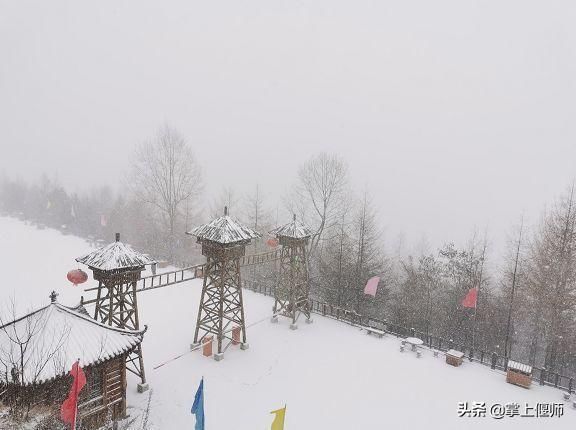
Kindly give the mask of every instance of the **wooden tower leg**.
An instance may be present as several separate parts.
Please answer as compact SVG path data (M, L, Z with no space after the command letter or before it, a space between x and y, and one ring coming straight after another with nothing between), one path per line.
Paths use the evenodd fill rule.
M309 283L306 258L306 248L304 242L294 242L283 245L281 253L279 278L275 291L275 303L274 310L291 320L290 328L294 330L297 329L297 322L300 315L302 314L306 316L306 322L311 322L310 315L309 298Z
M100 321L99 314L100 316L101 310L101 293L103 288L102 283L100 280L99 283L97 291L97 296L95 305L94 318L95 320Z
M124 321L124 325L128 324L132 325L134 330L139 330L139 315L137 297L137 284L135 280L128 286L129 294L128 298L131 299L131 310L130 308L130 304L128 304ZM138 368L137 366L138 375L142 382L138 384L137 389L139 393L145 392L150 388L146 380L145 369L143 357L142 345L140 343L133 354L136 354L138 358Z
M241 349L246 350L249 346L247 342L246 328L245 323L245 318L243 302L242 287L241 279L240 262L237 258L235 262L236 267L235 269L238 277L237 284L237 288L238 296L240 311L240 326L242 334L242 343L240 346Z
M112 280L107 282L100 282L97 294L97 299L95 305L95 319L104 324L123 329L135 330L139 330L138 308L136 290L136 281L134 280L124 284L123 281ZM138 392L145 392L148 388L146 381L144 363L141 344L137 346L126 358L126 369L140 378L141 382L138 386Z
M206 267L203 289L200 301L193 345L198 345L207 336L215 336L217 351L214 357L217 361L222 360L226 349L234 340L232 334L233 327L239 327L242 335L241 349L248 349L241 285L239 258L227 258L223 256L217 260L209 258Z
M222 344L224 328L224 292L226 273L226 263L225 261L220 269L221 271L218 281L218 298L217 313L218 317L217 326L217 345L218 355L217 353L218 360L223 358Z
M210 282L213 263L209 257L204 267L204 272L203 285L197 318L195 330L193 348L198 346L206 334L201 338L199 338L203 308L203 304L206 299L207 288Z

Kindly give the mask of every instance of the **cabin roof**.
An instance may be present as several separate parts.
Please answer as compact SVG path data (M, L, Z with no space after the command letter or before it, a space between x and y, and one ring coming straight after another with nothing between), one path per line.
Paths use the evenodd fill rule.
M224 245L237 243L248 242L253 239L261 237L261 234L250 228L245 226L230 216L226 214L208 223L192 229L192 230L186 233L197 237L199 241L209 241Z
M120 329L105 325L94 320L82 312L62 305L54 301L53 303L0 327L0 356L5 361L12 362L21 360L18 345L14 339L27 340L24 355L24 384L42 383L67 374L73 363L79 359L82 367L93 365L118 356L129 351L142 342L145 330L139 331Z
M532 374L532 367L528 365L518 362L512 360L508 360L508 368L517 371L519 371L528 375Z
M76 259L77 262L85 264L92 269L107 271L140 267L147 265L154 264L156 261L145 255L133 250L131 246L118 240Z
M270 231L270 233L278 237L285 237L295 239L303 239L312 236L312 231L303 223L296 219L295 215L293 220L286 224Z

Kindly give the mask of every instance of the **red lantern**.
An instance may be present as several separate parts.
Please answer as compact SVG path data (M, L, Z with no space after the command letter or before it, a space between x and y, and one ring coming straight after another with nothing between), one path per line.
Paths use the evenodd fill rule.
M271 238L266 241L268 242L266 242L269 247L277 247L279 243L278 239L274 238Z
M72 270L67 273L67 279L74 284L74 286L81 284L87 281L88 277L87 273L83 271L80 269L74 269L76 270Z

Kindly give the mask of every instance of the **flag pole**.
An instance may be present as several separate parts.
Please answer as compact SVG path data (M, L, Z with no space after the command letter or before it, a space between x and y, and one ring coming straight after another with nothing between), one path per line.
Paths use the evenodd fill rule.
M522 216L520 227L516 251L512 282L511 293L508 312L507 324L505 341L504 350L505 357L509 356L508 351L510 348L511 353L511 345L510 332L511 320L516 283L518 266L520 251L522 237L523 227L523 222L524 220Z
M73 419L72 430L76 430L77 419L78 405L78 400L79 396L78 391L79 368L79 363L80 359L78 358L76 363L77 365L75 378L74 380L76 397L75 402L74 416Z
M485 235L481 260L479 277L478 278L477 292L474 310L474 319L472 335L472 350L476 349L475 348L475 339L477 324L477 310L480 293L480 290L482 282L483 273L483 269L485 258L485 254L487 246L487 240Z
M205 405L206 395L205 397L206 391L204 381L204 377L202 374L202 398L203 414L204 414L203 418L203 422L204 426L203 425L203 430L205 430L206 426L206 420Z

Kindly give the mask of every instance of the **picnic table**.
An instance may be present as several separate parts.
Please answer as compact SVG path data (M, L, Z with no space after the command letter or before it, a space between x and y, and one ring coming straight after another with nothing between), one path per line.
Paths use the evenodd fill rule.
M412 351L416 352L418 359L421 355L421 351L420 348L421 348L424 342L420 339L415 337L407 337L401 341L401 345L400 350L402 353L406 345L410 345Z

